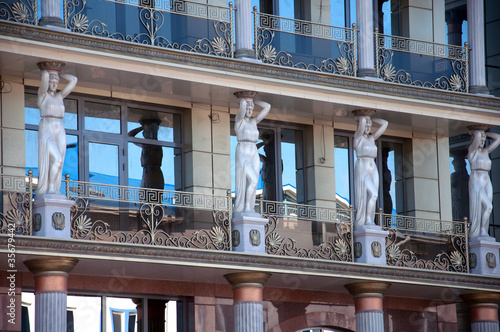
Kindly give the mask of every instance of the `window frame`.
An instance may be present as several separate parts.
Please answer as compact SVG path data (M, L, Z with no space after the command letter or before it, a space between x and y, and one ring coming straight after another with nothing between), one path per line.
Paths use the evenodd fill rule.
M65 128L66 135L76 136L78 140L78 179L71 179L90 182L89 175L89 143L91 142L118 145L121 151L118 151L119 156L119 177L118 184L124 186L129 186L128 175L128 164L129 158L128 143L142 143L171 148L175 150L179 149L181 174L179 181L179 190L184 190L185 186L185 172L184 168L185 164L184 156L185 150L183 139L184 109L173 106L139 102L118 98L92 96L78 93L72 93L65 99L71 99L76 101L77 109L77 129L69 129ZM179 116L179 123L178 134L173 137L179 137L179 142L172 142L134 137L128 136L127 123L129 108L145 110L150 112L167 113ZM85 102L88 102L111 105L115 105L120 107L120 133L107 133L85 128L85 116L84 112ZM24 95L28 94L37 95L38 91L37 88L29 87L25 87ZM25 119L25 130L38 131L39 125L26 124ZM26 106L26 96L25 99L25 108Z

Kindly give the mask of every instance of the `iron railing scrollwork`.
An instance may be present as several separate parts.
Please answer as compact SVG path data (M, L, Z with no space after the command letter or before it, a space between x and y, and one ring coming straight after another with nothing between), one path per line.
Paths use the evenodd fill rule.
M3 210L0 214L0 234L27 235L32 235L32 223L33 185L33 180L32 171L29 171L28 177L13 176L5 175L0 175L3 195L8 199L3 199Z
M8 0L0 2L0 20L12 21L14 22L32 25L38 25L38 0L27 0L9 1Z
M231 2L228 7L221 7L205 4L180 0L170 1L138 1L86 0L65 0L64 11L66 27L74 32L164 48L225 57L233 57L234 51L234 8ZM127 14L123 17L117 18L109 14L114 12L117 16ZM95 9L101 7L101 12Z
M73 238L77 239L96 240L112 242L162 246L216 250L231 250L230 236L231 232L231 206L227 196L210 195L187 192L161 190L109 185L89 183L66 179L66 190L69 199L75 200L75 204L72 209L72 226L71 233ZM101 211L92 214L98 216L105 214L106 202L119 202L128 204L129 208L125 210L126 217L137 221L137 229L121 230L115 230L104 218L92 218L90 208L97 201L101 202ZM186 223L186 221L175 217L175 209L187 209L191 211L207 211L212 216L212 226L206 229L188 229L184 228L180 231L169 231L170 224Z
M468 226L467 221L445 221L405 216L386 214L379 212L378 215L381 227L389 232L386 242L386 255L387 265L394 266L401 266L419 269L424 269L448 271L464 273L469 273L468 230ZM441 250L437 249L439 245Z
M352 218L352 211L285 202L276 202L260 200L258 203L261 216L269 219L266 229L266 253L276 255L351 262L354 260L353 251Z
M422 41L403 37L380 34L376 28L375 33L376 61L376 71L379 78L389 82L459 92L469 92L469 48L466 42L463 47Z
M357 76L357 30L355 24L350 28L338 27L306 21L286 18L258 12L254 6L254 44L256 58L266 63L276 65L348 76Z

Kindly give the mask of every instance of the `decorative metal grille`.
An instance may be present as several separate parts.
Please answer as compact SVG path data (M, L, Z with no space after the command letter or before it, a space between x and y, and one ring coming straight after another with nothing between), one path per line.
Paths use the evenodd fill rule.
M266 226L266 252L269 254L317 259L321 259L341 261L353 261L352 212L353 211L283 202L259 201L260 212L263 217L269 219L269 223ZM282 228L284 223L305 223L306 221L321 227L324 232L326 228L320 225L327 225L333 229L328 235L321 231L317 234L310 233L306 234L296 232L295 235L303 237L311 237L312 248L300 247L298 239L285 235ZM321 242L319 237L323 237Z
M378 77L389 82L460 92L468 92L469 88L469 68L468 46L467 42L463 47L415 40L403 37L379 34L377 29L375 33L376 47L376 68ZM408 63L403 67L413 67L411 68L398 68L403 65L396 63L395 57L399 57ZM416 70L422 70L423 68L427 70L427 73L420 73L421 79L414 78L417 75ZM413 59L414 63L412 64L411 54L420 56ZM425 65L421 65L419 61L426 61Z
M468 227L466 221L445 221L420 218L379 213L382 228L389 231L389 235L386 242L386 257L388 265L397 266L402 266L420 269L425 269L449 271L465 273L469 273L468 234ZM442 250L433 257L427 257L423 258L419 257L420 254L429 256L425 248L435 247L439 243L447 249ZM422 247L418 251L404 247L411 243L415 243L414 248Z
M0 214L0 234L31 235L32 231L31 225L32 215L33 180L33 179L31 170L28 177L20 177L5 175L0 175L2 186L2 190L4 198L3 203L3 210Z
M20 0L15 2L11 1L0 2L0 20L13 21L19 23L34 25L38 24L38 0Z
M129 0L123 1L101 0L91 0L88 4L86 0L65 0L65 23L67 28L74 32L164 48L179 50L225 57L233 57L234 49L233 35L234 25L234 9L231 2L227 8L185 1L165 1L157 0L153 2L146 0ZM185 17L186 25L200 25L204 22L208 24L205 36L192 36L187 31L181 37L185 39L192 39L194 42L176 42L172 37L168 38L164 35L183 30L171 22L174 17L178 19ZM106 11L127 12L127 16L122 18L126 23L119 28L114 15L109 15L102 18L96 14L95 7L104 6ZM188 17L202 20L187 24Z
M80 239L162 246L219 250L231 250L230 236L231 232L231 212L230 197L200 194L187 192L169 191L88 183L66 179L66 190L68 198L76 200L71 215L72 226L71 233L73 238ZM90 208L92 202L97 200L130 203L138 205L137 218L141 227L137 230L114 230L107 221L99 219L92 220ZM163 225L173 222L168 207L183 208L198 210L211 211L213 220L211 229L190 230L174 233L166 231Z
M357 70L357 31L354 24L352 28L343 28L305 21L286 18L257 12L254 7L254 19L255 49L256 57L265 63L302 69L337 74L347 76L356 76ZM280 49L280 44L277 40L277 35L282 33L290 35L301 36L312 41L314 39L318 41L325 40L331 42L327 45L332 49L331 54L337 53L338 57L326 57L319 59L314 59L313 56L302 55L303 61L298 61L293 58L299 56L298 52L295 53L290 50L286 50ZM320 47L311 49L313 54L318 54L320 49L324 51L327 47ZM290 47L289 42L286 47Z

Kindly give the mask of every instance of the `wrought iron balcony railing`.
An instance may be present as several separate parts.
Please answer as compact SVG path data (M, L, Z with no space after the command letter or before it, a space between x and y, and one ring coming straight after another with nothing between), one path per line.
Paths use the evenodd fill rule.
M467 42L464 47L421 41L402 37L379 34L377 29L375 35L376 57L376 69L378 77L389 82L459 92L469 92L469 51Z
M231 194L224 196L99 184L71 180L67 177L64 183L67 198L75 201L71 214L71 238L78 239L159 246L231 251L231 229L232 201ZM269 219L265 236L267 254L312 259L321 259L335 261L353 262L355 254L352 229L353 209L322 207L285 202L277 202L258 200L256 207L262 216ZM381 227L389 232L386 242L387 265L465 273L469 273L468 221L446 221L386 214L380 211L376 214ZM31 172L28 177L1 175L0 179L3 201L0 213L0 234L32 235L33 200L36 181Z
M14 22L32 25L38 25L38 0L5 0L0 2L0 20L12 21Z
M233 57L234 9L231 2L228 8L181 0L122 0L118 1L108 0L65 0L64 13L66 27L74 32L164 48L227 57Z
M265 218L269 218L269 222L266 226L266 250L268 254L340 261L354 262L353 249L352 218L352 210L346 210L338 208L331 208L285 202L278 202L258 200L259 213Z
M354 24L352 28L338 27L306 21L286 18L257 12L258 8L254 7L254 21L255 51L256 57L266 63L276 65L348 76L357 76L357 31Z
M449 271L465 273L469 273L468 232L468 225L467 221L445 221L414 217L386 214L379 211L378 215L381 227L390 232L386 240L386 254L387 264L391 266L401 266L421 269L425 269Z

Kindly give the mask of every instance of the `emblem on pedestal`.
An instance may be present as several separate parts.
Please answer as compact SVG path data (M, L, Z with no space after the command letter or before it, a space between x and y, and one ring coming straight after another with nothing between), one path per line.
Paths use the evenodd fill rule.
M63 230L65 227L65 217L63 213L61 212L55 212L52 216L52 225L54 229L59 230Z

